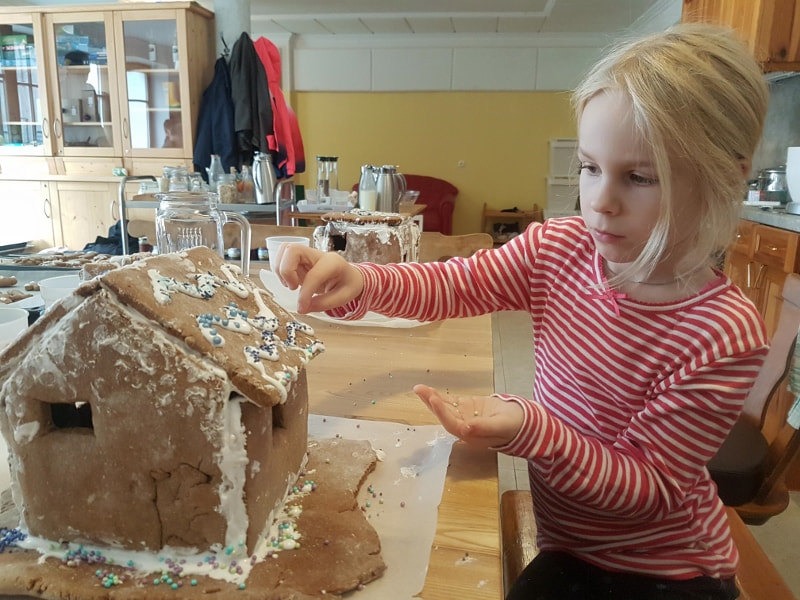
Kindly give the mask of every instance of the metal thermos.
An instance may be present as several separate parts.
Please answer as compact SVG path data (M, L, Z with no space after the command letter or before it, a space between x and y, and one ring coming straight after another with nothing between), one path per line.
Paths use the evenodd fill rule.
M406 184L405 179L402 175L398 173L396 167L391 165L385 165L380 168L378 175L376 184L377 188L377 211L384 212L394 213L398 212L399 204L400 199L405 191Z
M271 161L271 157L269 153L259 152L255 152L252 168L254 184L255 198L257 204L267 204L274 203L275 176Z

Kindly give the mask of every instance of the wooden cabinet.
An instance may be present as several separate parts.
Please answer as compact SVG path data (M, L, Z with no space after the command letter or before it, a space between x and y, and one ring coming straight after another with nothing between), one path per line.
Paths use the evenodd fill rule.
M683 0L682 21L711 22L730 26L743 37L765 71L790 71L800 70L800 5L794 0Z
M125 166L130 174L151 172L154 161L160 164L191 164L196 124L202 92L212 79L215 47L213 13L189 1L160 4L126 4L32 8L29 14L0 9L0 35L20 37L20 57L11 59L13 66L3 64L0 78L0 169L3 165L3 155L35 154L55 157L53 174L110 176L113 167Z
M0 242L38 240L79 250L100 235L105 236L115 220L108 206L117 196L117 182L111 179L114 167L126 167L128 174L160 174L164 165L191 164L201 95L213 77L215 50L213 13L192 2L177 1L166 3L130 3L14 8L0 8L0 31L5 45L0 57L0 200L3 216L30 209L30 227L0 226ZM42 218L39 203L43 193L52 212ZM23 209L11 200L20 196L30 199ZM7 201L15 212L6 212ZM23 192L5 192L12 188Z
M787 274L800 271L800 234L794 232L742 220L740 224L737 239L726 254L724 271L756 305L763 318L770 338L774 335L782 302L782 290ZM794 401L794 396L786 386L780 386L775 392L780 395L771 404L762 429L768 440L777 435L783 423L785 414ZM800 489L800 460L789 468L787 483L792 490Z
M4 156L43 156L49 153L50 118L45 88L44 50L41 20L37 14L8 12L0 14L0 37L4 39L3 49L0 53L0 167Z
M10 181L2 180L0 186L0 244L23 242L32 242L35 249L40 250L54 245L54 236L52 215L53 211L50 196L50 184L46 182L32 181Z
M787 273L797 272L800 265L800 234L748 221L741 221L736 240L727 253L724 268L725 273L731 278L754 303L763 317L770 337L774 334L781 303L781 292Z

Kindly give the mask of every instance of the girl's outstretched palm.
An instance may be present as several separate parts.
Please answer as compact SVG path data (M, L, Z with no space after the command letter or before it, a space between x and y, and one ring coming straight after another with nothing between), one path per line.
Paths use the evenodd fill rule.
M413 390L436 416L446 430L472 446L487 448L501 446L511 441L516 435L523 423L523 409L515 402L508 402L494 396L444 397L435 389L421 384L415 386Z

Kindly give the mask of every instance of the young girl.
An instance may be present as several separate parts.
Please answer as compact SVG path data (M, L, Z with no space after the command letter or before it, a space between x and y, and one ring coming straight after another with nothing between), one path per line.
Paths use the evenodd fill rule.
M536 352L536 374L532 400L510 395L448 399L422 384L413 388L448 430L466 442L527 459L540 551L507 596L511 599L736 599L735 574L738 562L723 506L705 467L732 427L768 348L763 324L755 308L715 266L733 237L752 155L759 140L767 103L766 87L757 64L729 31L710 26L686 24L615 48L589 74L573 96L578 122L581 216L538 222L501 248L442 263L351 266L336 254L285 245L274 268L282 280L299 294L300 312L327 310L342 318L358 318L369 310L394 316L430 320L474 315L501 310L525 310L530 313Z

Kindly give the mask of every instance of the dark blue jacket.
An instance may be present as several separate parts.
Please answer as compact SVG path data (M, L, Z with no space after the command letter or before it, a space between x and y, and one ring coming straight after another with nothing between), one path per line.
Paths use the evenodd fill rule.
M213 80L203 93L198 120L193 159L195 171L200 172L205 180L207 177L206 169L210 164L210 154L219 154L225 173L230 172L230 167L240 168L238 153L236 149L234 123L234 111L231 93L231 78L227 61L222 57L216 60Z

